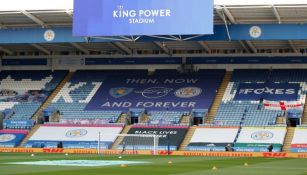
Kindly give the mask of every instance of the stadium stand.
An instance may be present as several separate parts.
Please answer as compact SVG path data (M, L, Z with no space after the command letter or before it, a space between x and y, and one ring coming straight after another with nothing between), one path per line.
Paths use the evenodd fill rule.
M218 86L215 85L219 84L222 80L224 73L225 75L225 70L198 70L197 72L183 73L178 73L178 71L174 70L156 70L155 75L171 75L175 77L177 75L184 75L187 77L193 78L195 76L200 76L204 79L206 79L209 81L206 85L202 85L202 90L204 91L208 91L212 92L211 94L206 96L206 98L202 99L203 103L204 103L203 108L197 109L191 109L193 110L188 109L185 111L150 111L149 114L149 119L148 124L178 124L184 115L185 116L192 115L192 118L203 117L204 117L207 112L211 106L213 102L215 96L211 96L217 92ZM209 82L213 83L212 84L211 87ZM186 122L189 123L189 121Z
M33 115L50 94L57 86L63 78L68 71L53 71L55 72L47 71L2 71L0 74L0 81L1 97L0 108L4 117L4 129L30 129L34 125L34 121L30 119Z
M173 97L163 98L165 96L171 92L162 91L167 87L158 87L163 89L153 89L152 84L147 84L148 88L144 87L139 90L139 86L140 80L150 80L155 79L162 80L170 82L165 84L175 84L175 80L183 81L190 80L199 82L199 88L191 87L185 87L192 84L180 82L176 84L183 86L182 91L186 89L186 93L200 93L205 92L206 96L205 100L196 99L205 110L209 109L212 103L216 90L226 70L220 70L208 71L202 70L197 73L182 74L175 71L157 71L156 75L147 75L147 72L142 70L136 71L124 71L77 71L71 79L56 96L48 107L49 110L60 111L60 123L86 123L85 119L92 119L93 120L100 119L100 125L105 119L105 123L112 123L116 122L119 116L123 113L129 112L130 117L141 117L145 110L150 114L149 123L155 124L159 123L170 124L178 124L182 116L187 114L193 109L190 106L178 108L178 103L176 110L168 107L157 107L158 103L170 106L169 100L177 102L174 97L183 100L179 105L184 105L189 104L183 99L192 97L184 97L189 94L177 94L172 93ZM126 103L131 104L142 104L145 108L141 108L143 111L139 113L130 108L122 105ZM99 104L105 100L110 106L102 108ZM134 96L136 94L141 94L144 101ZM125 77L133 83L127 85ZM128 92L129 89L135 90L135 93ZM196 90L200 91L194 92L195 91L188 92L187 90ZM160 97L159 93L167 93ZM177 89L168 88L173 92ZM205 80L198 80L200 76ZM204 82L211 82L211 84L207 83L204 86ZM179 87L176 92L180 90ZM154 106L149 105L154 104Z
M233 126L260 126L275 125L277 117L287 115L284 110L280 109L270 110L272 109L265 109L262 100L265 98L272 98L273 101L295 101L299 104L304 104L306 97L306 83L307 81L306 76L307 70L235 70L231 80L228 85L221 103L213 123L218 125ZM269 91L266 95L266 92L254 93L250 93L246 91L238 92L241 90L253 90L253 85L255 91L257 87L263 88L278 89L284 89L288 87L293 87L298 86L298 90L291 96L287 94L282 95L277 93L273 94ZM249 87L250 89L243 89L243 87Z
M100 147L103 149L109 149L115 140L117 136L123 128L123 124L93 125L78 125L80 126L75 125L55 124L47 124L39 126L41 127L32 135L28 141L24 146L27 147L39 147L56 148L58 143L62 142L64 148L98 148L98 143L99 133L104 134L100 141ZM51 136L50 133L54 133ZM45 136L48 135L48 137Z
M182 116L187 113L176 111L153 111L151 112L150 113L150 119L148 123L151 124L178 124Z
M51 104L47 107L60 112L60 123L73 124L87 124L92 123L97 124L110 123L114 123L120 115L121 111L114 110L106 111L89 111L85 110L87 105L100 87L106 77L106 72L102 71L77 71L68 83L66 83L62 89L53 100ZM108 72L111 74L113 72Z
M111 128L121 115L140 118L145 116L149 119L142 123L134 125L125 132L129 134L159 134L159 150L167 150L170 143L170 150L178 150L189 128L188 125L193 123L193 118L202 118L207 115L214 99L215 92L202 101L203 108L181 110L161 108L130 108L126 111L122 108L100 109L92 105L96 103L98 98L103 99L99 91L104 90L109 96L114 85L108 81L116 82L125 77L135 77L135 81L139 81L139 77L153 79L157 76L164 77L201 77L214 84L212 85L201 86L202 91L216 92L226 70L201 70L191 73L180 73L175 70L159 70L148 76L146 71L82 71L78 70L73 76L63 87L53 99L47 109L52 116L56 110L59 115L59 122L46 124L39 127L24 145L26 147L56 147L58 141L63 141L66 148L95 148L95 143L86 145L81 140L60 140L44 140L43 135L49 129L61 129L65 127L85 127L90 126ZM296 74L296 70L235 70L225 92L213 123L198 127L191 134L191 139L186 142L185 150L216 151L224 151L226 145L231 144L236 151L266 151L269 144L274 144L274 151L281 151L286 131L285 125L276 125L276 117L284 117L290 114L281 109L265 109L262 98L259 94L240 94L243 88L252 86L259 87L299 87L290 98L303 104L306 96L306 81L304 77L307 71L299 70ZM24 122L16 110L19 106L14 104L12 109L3 108L3 115L10 119L10 127L21 129L20 123ZM28 88L26 82L24 89L43 89L48 96L56 87L67 72L61 71L50 73L55 77L60 77L56 80L46 80L46 87L40 88ZM115 149L122 149L124 141L126 149L152 149L152 144L139 145L123 138ZM1 84L5 85L2 89L9 85L10 79L19 80L18 75L1 75L6 78ZM105 148L110 149L116 139L116 135L112 140L103 141ZM42 102L24 103L24 107L37 105L35 109L39 108ZM121 128L115 134L121 134L124 124L114 125ZM187 116L187 122L180 124L183 116ZM32 127L35 123L25 123L28 129ZM4 128L8 128L8 122L4 122ZM33 76L32 81L41 78ZM273 94L275 99L280 94ZM68 133L65 129L61 135ZM167 97L166 101L171 99L174 97ZM131 88L138 88L136 84ZM133 102L140 99L131 99ZM35 111L31 111L31 117ZM271 96L266 96L270 100ZM219 137L221 135L226 137Z

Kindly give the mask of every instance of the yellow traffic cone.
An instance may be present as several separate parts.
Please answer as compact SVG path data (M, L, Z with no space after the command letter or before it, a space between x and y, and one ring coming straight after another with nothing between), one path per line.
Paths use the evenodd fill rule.
M212 170L216 170L219 169L215 166L213 166Z

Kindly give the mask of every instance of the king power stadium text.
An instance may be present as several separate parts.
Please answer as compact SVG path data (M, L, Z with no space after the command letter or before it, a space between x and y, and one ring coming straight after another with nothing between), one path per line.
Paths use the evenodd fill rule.
M132 10L117 10L113 11L113 18L117 19L118 18L128 18L129 20L129 24L138 24L145 23L149 24L151 23L155 23L155 18L160 17L170 17L171 15L171 10L169 9L163 9L161 10L138 10L140 11Z

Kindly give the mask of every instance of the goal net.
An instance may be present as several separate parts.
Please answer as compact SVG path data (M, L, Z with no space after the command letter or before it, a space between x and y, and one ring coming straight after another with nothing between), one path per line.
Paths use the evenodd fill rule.
M98 137L98 154L100 154L104 152L102 151L108 149L119 150L122 154L123 152L124 155L125 151L131 150L129 151L144 150L151 150L154 155L158 154L159 137L156 135L151 135L131 134L120 134L116 135L114 142L112 146L106 147L105 142L103 142L103 137L108 137L103 135L103 133L100 133Z

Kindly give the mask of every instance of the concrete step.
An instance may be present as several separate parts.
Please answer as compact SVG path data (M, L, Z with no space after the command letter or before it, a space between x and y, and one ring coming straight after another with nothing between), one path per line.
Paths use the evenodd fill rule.
M213 121L216 114L218 110L220 104L224 95L226 89L228 85L232 75L232 72L226 72L226 74L225 74L221 84L216 95L211 107L206 117L205 118L205 123L209 123ZM209 116L211 117L208 117Z
M32 128L28 134L22 141L18 147L23 147L25 143L29 140L34 133L39 129L40 125L36 124L38 125L36 125Z
M73 72L69 72L60 83L52 93L34 114L31 118L37 121L37 119L43 111L43 110L47 108L54 98L58 93L71 78L72 77L74 73Z
M120 137L117 137L112 146L111 149L117 149L118 145L121 143L124 138L123 136L118 136ZM121 134L127 134L129 131L131 127L131 125L126 125L122 131Z
M186 134L186 135L179 148L180 151L184 151L185 150L187 145L189 144L192 137L197 127L198 126L194 126L190 127L187 133Z
M294 135L295 127L289 127L288 126L287 131L283 145L282 150L282 152L290 152L292 140Z

